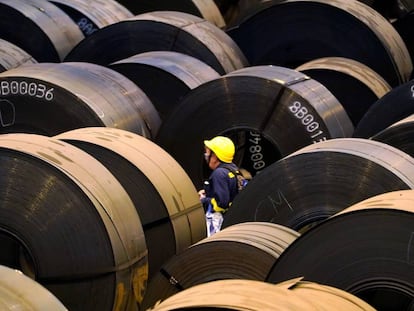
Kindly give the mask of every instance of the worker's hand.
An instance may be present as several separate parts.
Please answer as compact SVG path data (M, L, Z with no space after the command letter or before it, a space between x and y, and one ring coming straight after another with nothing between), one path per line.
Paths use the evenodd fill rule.
M206 194L204 189L198 191L199 198L200 200L206 197Z

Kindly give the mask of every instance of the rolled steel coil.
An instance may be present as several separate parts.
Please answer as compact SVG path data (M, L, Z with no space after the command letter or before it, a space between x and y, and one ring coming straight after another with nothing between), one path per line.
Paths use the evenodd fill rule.
M221 77L215 70L200 60L188 55L171 51L153 51L135 55L126 59L111 63L108 67L124 75L136 84L149 98L157 110L162 120L165 120L170 114L180 103L182 98L186 95L193 89L211 80Z
M381 131L395 123L409 116L414 113L414 80L410 81L392 89L377 101L369 108L356 127L353 136L360 138L369 138L377 134Z
M143 13L116 23L107 26L95 32L80 42L66 57L64 61L81 61L105 65L145 52L156 51L174 51L189 55L201 60L221 74L227 73L244 67L248 65L247 61L237 45L233 41L224 31L207 21L199 17L186 13L174 11L156 11L148 13Z
M392 25L396 30L399 34L404 42L409 52L412 61L414 61L414 42L413 38L414 18L414 8L410 8L412 9L406 14L392 21ZM410 80L414 78L413 73L411 73Z
M413 189L414 185L414 159L407 154L389 145L372 140L351 138L337 138L305 147L287 156L268 167L250 181L246 187L235 199L230 209L224 216L223 228L238 223L252 221L265 221L280 224L301 232L305 232L314 226L349 206L372 196L391 191Z
M263 281L271 267L280 255L300 234L295 231L276 224L252 222L232 226L196 243L180 254L173 257L164 264L156 275L149 282L142 306L144 310L151 307L159 300L163 300L179 292L196 285L222 279L246 279Z
M67 14L79 27L85 37L102 28L108 25L134 16L132 13L118 2L114 0L47 0L54 4Z
M100 126L121 128L147 137L151 137L156 134L161 122L158 113L144 92L137 87L133 82L115 71L99 65L78 62L80 63L41 63L19 67L0 74L1 87L0 98L1 125L0 133L21 132L26 132L51 136L73 129L91 126Z
M215 1L211 0L206 1L204 0L183 0L179 1L159 0L117 0L136 15L149 12L158 11L178 11L194 15L202 18L212 23L220 28L225 28L226 23Z
M205 83L194 89L184 97L180 104L163 123L155 141L181 164L197 187L201 187L203 178L207 178L209 172L204 163L202 141L220 134L231 136L235 142L237 151L234 161L240 166L248 170L253 176L275 161L307 145L332 138L352 136L353 125L343 107L332 94L322 84L295 70L276 66L253 66L235 71L220 78Z
M25 64L33 64L37 62L33 57L23 50L15 45L5 40L0 39L0 72L2 72L14 68L18 67Z
M414 269L412 269L414 250L413 246L414 238L413 230L414 218L414 191L409 189L404 191L394 191L371 197L347 208L302 235L291 244L278 259L267 278L268 282L276 283L300 275L306 280L323 284L344 290L364 300L378 310L412 310L414 306Z
M130 306L136 305L145 290L148 273L147 251L142 225L131 199L118 181L99 161L80 149L60 140L36 134L15 133L0 135L0 201L0 232L1 264L13 268L19 269L45 287L63 303L69 310L129 310Z
M142 223L148 250L149 266L149 278L173 255L181 252L206 236L206 229L204 211L198 197L196 189L187 175L178 163L165 151L151 141L139 135L123 130L112 128L101 127L97 128L80 128L54 136L81 149L100 161L114 175L124 188L134 204Z
M25 311L67 311L66 307L53 295L48 290L38 283L26 276L18 270L9 268L5 266L0 266L0 306L1 310L6 311L20 310Z
M252 280L219 280L195 286L162 301L151 309L155 311L192 309L193 310L239 310L272 311L329 310L334 307L337 310L374 311L375 309L361 299L342 290L329 286L323 285L313 282L309 282L293 279L280 284L275 285L263 282Z
M324 85L338 100L345 109L355 127L368 110L374 103L391 90L391 86L377 73L367 66L357 61L351 59L339 57L326 57L307 62L296 68L296 70L303 72Z
M25 51L39 62L61 62L66 56L84 37L79 28L67 14L51 3L46 0L0 0L0 38L11 42Z
M408 81L412 70L412 62L406 46L401 37L387 19L370 7L358 1L324 0L305 1L301 0L289 0L275 3L246 18L238 25L226 31L242 50L251 65L271 64L291 68L295 68L311 60L323 57L341 57L353 59L362 63L373 69L393 87Z

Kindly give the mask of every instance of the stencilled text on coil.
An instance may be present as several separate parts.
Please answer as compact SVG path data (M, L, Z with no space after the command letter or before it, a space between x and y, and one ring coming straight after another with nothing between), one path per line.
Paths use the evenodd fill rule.
M54 88L49 88L45 85L40 83L21 81L17 81L14 80L10 81L0 81L0 96L17 95L26 95L35 97L41 99L45 99L46 101L50 101L54 99Z
M289 107L290 112L297 118L299 119L306 130L310 134L310 138L314 141L312 142L315 143L323 141L327 139L322 129L320 129L320 125L318 121L316 121L314 116L309 112L307 108L302 105L299 101L294 101Z
M257 171L259 171L265 167L266 165L264 161L264 157L262 151L262 146L260 145L261 135L250 130L249 135L249 142L253 144L249 148L250 155L250 159L253 163L253 168Z

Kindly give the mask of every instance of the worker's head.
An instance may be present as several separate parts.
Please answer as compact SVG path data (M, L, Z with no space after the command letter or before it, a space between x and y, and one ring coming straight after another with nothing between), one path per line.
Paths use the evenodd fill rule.
M233 159L235 152L235 148L234 144L230 138L222 136L217 136L210 140L205 140L204 143L205 147L212 151L215 154L219 161L226 163L231 163Z

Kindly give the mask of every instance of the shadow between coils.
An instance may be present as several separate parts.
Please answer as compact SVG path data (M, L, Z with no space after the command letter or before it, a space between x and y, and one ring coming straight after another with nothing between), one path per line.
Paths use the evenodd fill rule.
M119 128L148 137L155 136L161 123L158 113L147 96L131 81L117 72L106 67L89 63L75 62L73 63L41 63L23 66L1 73L0 80L2 86L0 92L0 133L21 132L40 134L50 136L77 128L97 126Z
M49 290L70 310L112 310L116 306L122 309L136 305L145 290L148 273L147 251L141 222L130 198L116 178L97 160L78 148L59 140L40 135L20 134L0 134L0 202L0 263L9 267L19 269Z
M398 33L386 18L370 7L358 1L323 0L305 1L290 0L273 3L245 19L238 25L226 31L241 49L252 66L270 64L292 68L296 68L302 64L311 60L324 57L343 57L353 59L362 63L373 69L393 87L408 81L413 67L410 56L405 44Z
M70 19L68 15L51 3L47 1L35 0L26 1L22 0L0 0L0 37L14 44L22 49L32 56L39 62L60 62L78 43L84 39L84 36L76 24Z
M372 196L391 191L413 189L414 185L414 159L407 154L391 146L373 140L350 138L338 138L305 147L271 165L251 180L244 190L236 197L231 207L224 217L223 227L247 221L265 221L280 224L301 232L305 231L349 206Z
M414 303L414 271L412 267L413 244L414 196L414 190L395 191L371 197L352 206L335 215L302 235L291 244L277 260L266 280L275 283L300 275L307 280L324 284L344 290L363 299L378 310L412 310Z
M395 87L373 104L364 115L356 127L353 136L360 138L369 138L377 134L389 126L409 116L414 113L414 80L412 80L399 86Z
M188 176L175 160L157 145L144 137L119 129L101 127L99 128L82 128L60 134L56 138L71 144L88 153L103 164L117 179L129 195L141 220L148 250L149 278L173 255L181 252L206 236L206 231L204 211L198 197L197 192Z
M153 306L159 300L163 300L181 291L196 285L222 279L240 279L263 280L269 271L269 269L280 255L299 235L296 231L274 224L257 222L240 224L230 227L196 243L180 254L173 257L165 263L149 283L142 305L144 310Z
M180 102L182 98L192 90L200 85L209 81L220 77L219 73L200 60L191 56L181 53L170 51L153 51L135 55L125 59L112 63L108 67L124 75L136 84L149 98L160 115L163 121Z
M296 70L300 71L323 84L338 100L348 114L354 126L356 126L367 111L374 103L391 90L390 85L377 73L367 66L357 61L348 58L336 57L327 57L313 60L299 66Z
M207 21L191 14L173 11L157 11L141 14L107 26L95 32L80 42L66 57L65 61L74 62L81 61L105 65L145 52L156 51L175 51L192 56L206 63L219 73L224 74L244 67L248 64L242 52L234 42L224 31Z
M34 64L38 62L30 55L25 51L15 45L14 44L0 38L0 72L6 71L10 69L18 67L22 65Z
M86 1L70 0L72 1L64 0L48 0L58 7L68 15L80 29L85 37L106 26L134 16L131 12L118 2L114 0L90 0Z
M180 104L162 124L159 132L154 141L173 156L184 168L197 188L201 188L203 179L208 177L208 172L204 171L203 140L211 138L219 134L230 136L234 140L236 147L235 163L249 171L253 176L275 161L303 147L316 142L339 137L350 137L354 129L347 114L339 102L322 84L295 70L276 66L255 66L237 70L220 78L207 82L192 90L184 97Z

